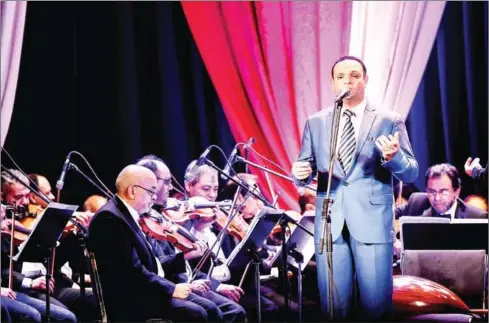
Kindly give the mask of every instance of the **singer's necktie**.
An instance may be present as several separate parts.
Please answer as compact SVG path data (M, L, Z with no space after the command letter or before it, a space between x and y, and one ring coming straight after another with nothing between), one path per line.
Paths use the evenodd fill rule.
M345 173L348 173L352 164L355 150L356 146L356 141L354 128L351 119L353 112L347 108L344 112L346 118L343 130L342 130L340 143L338 153L338 159Z

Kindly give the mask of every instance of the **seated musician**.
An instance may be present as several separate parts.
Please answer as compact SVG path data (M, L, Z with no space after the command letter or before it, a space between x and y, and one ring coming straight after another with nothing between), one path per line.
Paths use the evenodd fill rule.
M396 219L402 216L423 216L444 217L451 220L462 218L488 218L488 212L467 204L459 198L461 187L461 181L458 170L452 165L445 163L432 166L427 170L425 175L426 193L413 193L410 197L407 203L396 207L395 212Z
M196 196L200 196L204 197L210 201L216 201L218 193L218 176L217 171L205 165L201 165L197 170L195 174L191 180L186 179L184 185L187 193L189 197ZM256 287L254 269L251 265L248 272L244 273L245 268L236 269L231 271L230 284L237 286L245 273L245 279L243 285L244 295L240 298L239 303L246 309L248 318L251 321L256 320L257 292ZM191 229L191 232L204 239L210 244L216 239L216 231L211 230L208 223L198 223L199 221L195 220ZM274 321L278 307L275 303L266 297L260 296L263 321ZM253 199L247 203L241 214L235 215L245 218L252 218L259 209L263 206L260 201ZM228 234L223 235L222 251L225 257L228 257L233 250L237 243L236 239ZM186 174L195 166L195 160L188 165ZM225 199L232 199L236 190L234 192L227 195ZM242 201L240 196L238 202Z
M246 314L243 308L238 304L239 298L243 291L235 286L224 284L211 278L209 281L204 273L200 272L196 275L197 280L191 283L192 291L202 296L215 303L222 310L224 321L228 322L239 321L244 321ZM197 241L195 250L183 253L176 249L170 242L163 240L155 240L155 253L161 262L165 272L170 270L173 275L168 274L168 279L174 282L187 282L192 273L192 269L189 264L188 260L199 258L203 255L206 245L203 241ZM167 204L169 193L172 189L170 170L163 161L163 160L153 155L147 155L140 159L137 164L152 170L158 180L155 204L153 208L162 213L163 206Z
M91 195L84 201L83 206L83 211L87 212L96 213L101 207L107 203L107 198L100 195Z
M49 284L46 284L45 275L46 270L43 264L37 263L30 263L14 262L13 271L13 290L17 292L17 296L20 301L37 309L42 315L46 314L45 295L46 288L50 288L52 292L50 312L50 319L54 321L65 321L76 322L76 318L74 313L67 309L67 306L62 302L66 300L65 289L59 287L64 278L56 274ZM26 208L29 202L29 198L30 190L24 185L28 185L28 178L17 170L10 170L22 183L6 172L2 172L2 202L12 206L22 206ZM2 235L2 239L1 248L2 252L1 269L1 277L2 287L9 287L10 269L10 249L11 241L10 236ZM35 272L29 272L23 269L23 265L31 265L40 269ZM6 218L5 223L2 218L2 225L6 227L10 220ZM16 245L14 251L14 255L18 253L18 249ZM59 269L54 272L59 274Z
M94 254L102 287L103 296L109 320L114 321L144 321L150 319L169 319L173 321L195 322L210 321L222 321L222 313L215 304L193 293L190 284L182 283L175 284L166 278L166 273L156 256L139 223L141 215L149 212L156 198L157 184L157 179L153 172L144 167L136 165L128 165L119 174L116 181L116 187L117 195L109 200L94 216L89 226L89 248Z

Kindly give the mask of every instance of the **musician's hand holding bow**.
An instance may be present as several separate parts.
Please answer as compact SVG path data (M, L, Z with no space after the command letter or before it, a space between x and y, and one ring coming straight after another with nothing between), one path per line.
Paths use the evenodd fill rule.
M197 258L203 256L204 253L207 248L207 246L205 242L198 240L200 241L196 241L194 244L195 249L191 251L184 253L184 258L185 260L189 260Z
M225 296L235 302L239 302L240 298L244 293L244 292L240 287L228 284L225 284L221 283L217 288L217 292L224 296Z

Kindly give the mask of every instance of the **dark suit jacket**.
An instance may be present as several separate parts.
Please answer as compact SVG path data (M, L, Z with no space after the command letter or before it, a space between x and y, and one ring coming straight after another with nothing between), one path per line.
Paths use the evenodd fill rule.
M156 251L155 252L157 257L160 261L165 272L165 277L171 281L175 283L186 283L188 278L186 271L185 259L183 253L176 253L175 248L172 244L166 241L159 241L155 240L156 246L152 249ZM210 278L211 288L214 292L220 284L220 281ZM207 275L199 270L196 275L196 280L201 279L207 279Z
M1 283L2 287L9 287L10 256L10 236L2 236L1 241ZM55 265L53 273L53 277L55 281L55 289L70 287L71 288L74 283L70 278L61 272L61 267L66 261L60 260L62 259L61 254L58 253L58 248L63 247L63 241L60 246L61 247L56 248L55 261ZM23 265L22 261L18 262L14 261L13 272L13 284L12 286L14 290L19 291L21 287L22 282L26 276L21 273ZM29 278L35 279L43 275L40 271L39 274ZM14 246L14 256L18 251L18 247Z
M395 215L396 219L402 216L420 216L418 215L427 216L436 216L436 212L432 208L426 193L413 193L410 197L407 203L396 207L395 211ZM458 205L456 209L455 218L459 219L464 218L482 218L480 219L488 218L488 213L485 211L467 204L458 198Z
M472 173L472 177L477 180L484 181L488 180L487 179L487 175L488 165L486 164L485 168L480 168L474 169Z
M157 275L157 261L144 235L119 197L116 196L107 202L94 216L89 227L88 242L89 250L94 253L100 277L104 299L109 319L113 321L144 321L154 316L154 309L169 308L175 288L175 284Z

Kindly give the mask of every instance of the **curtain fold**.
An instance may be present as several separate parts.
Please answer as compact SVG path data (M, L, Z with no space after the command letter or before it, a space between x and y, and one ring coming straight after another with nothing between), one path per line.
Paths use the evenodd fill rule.
M3 146L8 131L13 110L21 57L25 21L27 1L0 1L1 29L1 41L0 45L1 51L1 76L0 85L1 91L0 95L1 109L1 122L0 145Z
M335 59L347 54L350 25L351 2L193 2L183 1L182 5L193 36L221 101L232 132L237 142L247 142L250 137L255 137L256 141L253 148L269 159L279 164L278 168L251 152L248 159L278 171L282 168L288 173L299 152L303 127L308 116L330 105L334 97L330 83L330 69ZM280 194L280 207L298 209L296 186L287 181L274 176L273 180L275 192ZM257 174L262 188L267 187L264 173L250 167L251 172ZM266 190L265 195L270 198L270 194Z
M367 88L368 97L370 101L396 111L406 117L412 104L427 63L445 7L445 1L354 1L352 9L352 20L349 53L363 59L367 67L370 79Z

